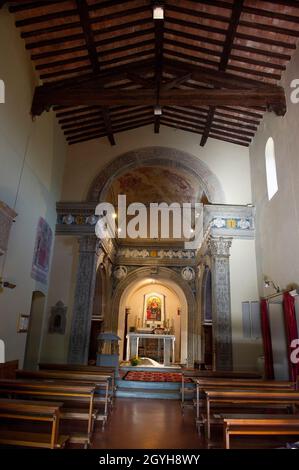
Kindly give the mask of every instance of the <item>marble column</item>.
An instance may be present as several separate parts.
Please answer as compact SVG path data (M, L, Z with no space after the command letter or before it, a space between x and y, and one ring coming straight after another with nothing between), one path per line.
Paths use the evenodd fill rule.
M99 240L94 236L85 236L79 239L79 259L74 302L68 358L68 363L79 364L87 364L90 336L91 322L94 296L96 273L98 252Z
M216 237L210 237L208 242L212 261L212 291L213 313L213 336L215 359L215 364L216 370L233 370L232 351L232 339L231 316L230 280L229 260L232 238Z

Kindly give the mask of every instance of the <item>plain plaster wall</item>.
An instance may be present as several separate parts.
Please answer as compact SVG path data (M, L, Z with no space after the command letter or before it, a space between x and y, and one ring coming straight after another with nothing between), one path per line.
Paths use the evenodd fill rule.
M242 301L255 301L259 300L257 281L256 268L255 240L238 240L234 239L231 246L230 267L231 297L232 336L233 348L233 364L235 370L253 370L258 368L257 359L262 353L262 344L261 340L244 338L242 320Z
M55 233L55 202L60 199L60 191L66 151L65 139L55 120L54 113L45 114L33 122L30 115L30 110L36 79L29 57L15 27L13 17L5 8L0 11L0 77L5 83L5 104L0 104L0 199L17 211L18 215L12 228L6 257L0 257L0 272L7 278L13 281L17 286L14 290L6 289L0 294L0 336L6 343L6 360L19 359L22 366L27 334L16 332L19 314L30 314L32 292L37 290L47 294L47 286L36 282L30 277L38 218L44 217Z
M299 51L297 51L290 63L281 84L285 87L287 103L287 114L283 117L278 117L273 114L267 113L259 128L255 138L250 148L253 201L257 209L256 224L257 228L256 243L259 279L259 286L261 295L269 293L269 289L264 292L263 281L263 275L270 276L281 288L285 288L289 283L299 283L299 247L298 243L299 233L299 160L298 156L299 140L298 126L299 118L299 104L291 104L290 97L291 90L290 85L293 79L299 78ZM278 183L278 191L270 201L268 200L266 179L265 150L266 142L270 136L274 139Z
M227 204L246 204L251 202L251 190L249 156L247 148L213 139L209 139L205 147L200 147L200 136L195 134L162 126L159 134L155 134L153 126L149 125L144 127L116 135L116 146L111 146L108 139L104 138L70 146L65 169L62 199L66 201L82 200L86 199L88 190L93 180L102 169L115 158L127 152L144 147L159 146L170 147L187 152L197 157L208 165L209 169L217 176L223 188Z

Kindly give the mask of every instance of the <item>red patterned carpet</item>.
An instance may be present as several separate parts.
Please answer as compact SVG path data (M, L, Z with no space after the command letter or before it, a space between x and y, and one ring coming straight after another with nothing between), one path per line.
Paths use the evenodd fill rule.
M132 381L155 382L181 382L182 378L181 373L157 372L132 371L129 371L123 378L123 380ZM185 380L186 382L190 382L190 380L186 378Z

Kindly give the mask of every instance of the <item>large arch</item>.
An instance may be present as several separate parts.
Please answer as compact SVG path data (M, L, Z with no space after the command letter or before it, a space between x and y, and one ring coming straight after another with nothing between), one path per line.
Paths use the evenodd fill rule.
M163 267L159 267L153 271L151 266L137 268L127 275L125 279L119 282L114 292L111 308L111 315L109 319L109 325L106 323L106 329L108 328L117 334L118 329L119 311L122 297L127 288L134 283L146 278L152 278L162 282L163 280L176 284L181 291L183 292L186 299L188 312L187 327L187 360L189 365L193 364L197 351L195 350L197 342L196 334L194 326L196 311L196 301L192 290L188 282L183 280L180 274L169 268Z
M183 151L169 147L153 146L134 150L121 155L115 159L103 169L99 173L90 186L87 197L87 201L92 201L101 202L107 200L107 193L113 179L128 171L145 165L150 166L164 166L172 168L184 170L194 175L201 183L208 200L213 203L225 203L225 198L223 189L218 179L205 163L195 156Z

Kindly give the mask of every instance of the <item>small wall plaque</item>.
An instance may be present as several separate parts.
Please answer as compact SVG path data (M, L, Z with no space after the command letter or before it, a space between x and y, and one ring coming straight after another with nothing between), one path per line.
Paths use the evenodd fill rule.
M66 318L67 308L62 301L58 301L55 306L51 308L51 311L49 323L49 333L65 334L66 322Z
M19 316L17 330L19 333L23 333L28 332L29 324L29 320L30 316L28 315L20 314Z

